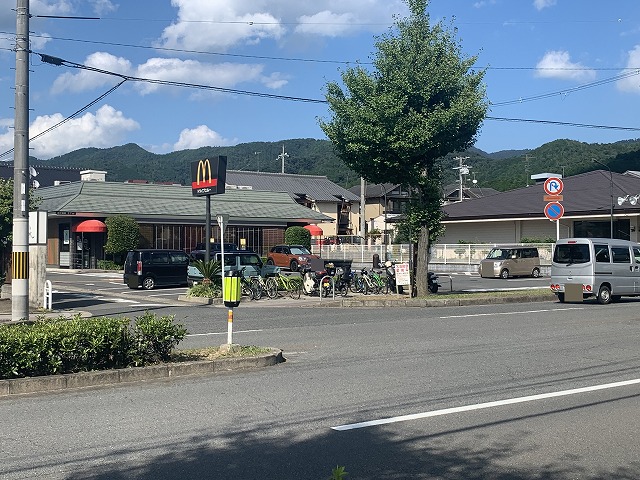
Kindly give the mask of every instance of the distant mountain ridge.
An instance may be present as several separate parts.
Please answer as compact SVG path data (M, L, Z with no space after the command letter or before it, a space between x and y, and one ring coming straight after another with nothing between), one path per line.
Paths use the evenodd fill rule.
M324 175L334 182L346 188L356 185L359 181L359 176L345 166L335 154L332 145L328 140L308 139L291 139L275 142L251 142L228 147L205 147L162 154L154 154L133 143L109 148L84 148L47 160L40 160L31 156L30 162L70 168L107 170L107 181L147 180L154 182L177 182L185 185L190 183L190 162L225 154L228 159L228 169L270 172L280 172L282 168L282 149L285 149L285 173L317 175ZM488 187L503 191L531 184L530 176L537 173L550 172L567 176L602 168L595 160L604 163L613 171L640 170L640 139L622 141L608 144L589 144L566 139L562 139L545 144L535 149L511 150L488 153L474 147L466 151L449 155L442 160L443 184L458 181L458 157L464 157L464 164L470 167L469 174L464 177L467 186Z

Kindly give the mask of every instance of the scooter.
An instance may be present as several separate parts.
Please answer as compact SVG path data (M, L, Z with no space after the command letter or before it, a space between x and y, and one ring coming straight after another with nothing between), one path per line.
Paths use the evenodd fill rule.
M329 273L329 269L321 271L313 271L310 266L303 266L301 268L303 288L303 292L308 295L313 295L318 292L323 297L329 297L332 288L332 284Z
M438 281L438 277L435 273L431 272L428 272L427 276L428 284L428 290L432 293L437 293L439 288L443 287L442 286Z

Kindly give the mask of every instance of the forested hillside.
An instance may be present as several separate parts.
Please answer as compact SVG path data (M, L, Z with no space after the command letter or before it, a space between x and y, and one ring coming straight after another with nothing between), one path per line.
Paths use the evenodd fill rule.
M107 181L146 180L156 182L176 182L184 184L190 183L190 162L219 155L228 156L228 170L240 170L270 172L280 172L282 167L281 156L283 145L285 149L285 173L325 175L334 182L347 188L359 183L359 176L347 168L333 152L331 143L327 140L305 139L291 139L278 142L252 142L229 147L204 147L194 150L186 150L163 154L151 153L134 144L130 144L106 149L86 148L44 161L32 158L30 162L47 163L57 166L86 169L107 170ZM640 170L640 139L607 144L590 144L569 140L556 140L533 150L507 151L487 153L473 147L465 152L450 155L442 160L443 184L457 182L459 161L455 157L465 157L464 162L471 170L465 178L469 187L475 178L477 186L494 188L503 191L531 184L530 175L547 172L569 176L603 167L592 160L597 160L609 166L613 171Z

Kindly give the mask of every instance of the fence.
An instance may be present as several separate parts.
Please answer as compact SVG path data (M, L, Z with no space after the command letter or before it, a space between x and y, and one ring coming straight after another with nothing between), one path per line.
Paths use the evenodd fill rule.
M312 246L312 251L324 258L343 260L351 260L357 264L372 264L375 254L383 262L388 259L397 262L408 262L410 258L410 248L408 244L374 245L338 244L332 245ZM429 262L433 264L464 267L468 266L472 270L485 258L491 249L504 244L436 244L431 247ZM512 245L533 246L538 248L541 266L550 266L554 244L550 243L542 244L514 244Z

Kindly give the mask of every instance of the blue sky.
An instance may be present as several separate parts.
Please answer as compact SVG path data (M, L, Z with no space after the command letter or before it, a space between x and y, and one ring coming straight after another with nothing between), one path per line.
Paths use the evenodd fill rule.
M401 0L121 0L32 0L30 4L31 55L30 76L30 136L36 135L89 104L120 81L118 76L43 63L41 53L104 71L148 79L188 83L234 90L233 93L128 81L75 118L31 143L31 154L44 159L85 147L105 148L132 142L156 154L208 145L217 146L256 141L279 141L294 138L325 138L317 119L331 116L325 104L241 94L245 92L323 101L326 82L340 80L340 70L359 62L369 63L376 35L386 32L395 15L405 16L409 11ZM631 0L431 0L428 9L432 21L453 20L465 55L478 55L477 68L488 67L485 79L491 117L605 126L639 128L635 131L486 119L478 135L476 146L488 152L536 147L561 137L595 144L640 138L639 104L640 98L640 1ZM14 45L16 0L5 0L0 8L0 106L0 154L13 147L15 63ZM44 18L40 15L100 17L96 20Z

